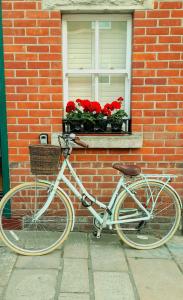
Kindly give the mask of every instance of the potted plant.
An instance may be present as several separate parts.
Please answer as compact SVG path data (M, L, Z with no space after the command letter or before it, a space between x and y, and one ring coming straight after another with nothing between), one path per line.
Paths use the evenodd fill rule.
M127 117L127 115L122 108L122 102L124 98L120 97L111 103L105 104L103 108L101 106L99 102L95 101L91 101L87 99L81 100L83 99L76 99L76 101L70 101L67 103L66 110L67 114L66 115L66 121L70 126L70 131L81 132L79 131L90 132L103 132L107 131L107 126L110 122L112 131L121 131L124 116Z
M69 126L70 124L70 131L74 131L79 132L81 131L81 121L82 113L76 106L75 102L74 101L70 101L67 103L66 110L67 114L66 117L66 121L67 119Z

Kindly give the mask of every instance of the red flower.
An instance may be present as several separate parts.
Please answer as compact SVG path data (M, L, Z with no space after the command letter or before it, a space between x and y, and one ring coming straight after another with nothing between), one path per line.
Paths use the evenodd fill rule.
M95 101L92 101L94 102L91 102L91 108L90 112L96 112L94 113L99 114L101 111L101 106L99 102Z
M122 108L121 107L121 103L117 101L113 101L111 104L111 110L118 109Z
M106 105L105 103L104 110L108 109L106 110L111 110L111 104L107 103Z
M81 105L81 104L83 100L82 100L78 98L77 100L76 98L76 102Z
M123 97L119 97L117 100L117 101L121 101L120 102L124 100L124 98Z
M75 103L73 101L69 101L67 104L66 108L66 112L69 113L72 111L74 111L76 108Z
M91 102L88 100L82 100L80 103L83 108L84 111L86 112L90 112L91 110Z
M103 108L102 110L102 114L106 116L110 116L111 114L111 110L107 109L108 108Z

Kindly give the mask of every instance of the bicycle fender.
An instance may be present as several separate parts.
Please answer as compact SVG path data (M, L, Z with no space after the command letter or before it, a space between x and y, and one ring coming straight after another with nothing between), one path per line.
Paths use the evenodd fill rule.
M72 213L72 226L71 230L72 232L74 227L75 221L75 213L73 205L70 199L64 190L62 189L58 186L58 188L57 188L61 194L65 195L64 196L67 200L70 206ZM52 182L45 180L40 180L38 181L49 185L53 184L52 183Z

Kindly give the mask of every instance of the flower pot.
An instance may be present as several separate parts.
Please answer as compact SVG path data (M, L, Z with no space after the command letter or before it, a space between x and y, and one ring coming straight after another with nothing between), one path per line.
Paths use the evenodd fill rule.
M122 128L123 121L119 122L111 122L111 128L112 132L121 132Z
M84 121L83 123L83 127L85 132L93 132L94 130L94 123L91 122L87 120L88 121Z
M107 129L107 120L103 119L104 120L96 120L95 126L94 130L97 132L105 132Z
M81 124L82 126L81 121L77 120L78 121L73 121L69 122L70 128L70 132L81 132Z

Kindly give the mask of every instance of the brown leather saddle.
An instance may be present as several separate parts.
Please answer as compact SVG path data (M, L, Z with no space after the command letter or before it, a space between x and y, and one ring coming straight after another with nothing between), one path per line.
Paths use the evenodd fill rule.
M119 163L115 163L111 166L115 169L118 170L124 174L125 175L132 176L136 176L140 174L141 172L141 168L139 166L135 165L127 165Z

